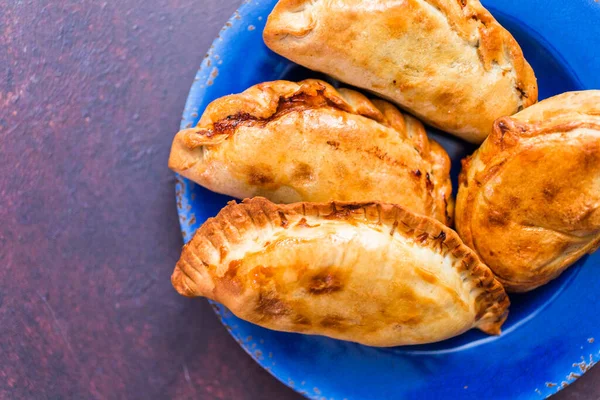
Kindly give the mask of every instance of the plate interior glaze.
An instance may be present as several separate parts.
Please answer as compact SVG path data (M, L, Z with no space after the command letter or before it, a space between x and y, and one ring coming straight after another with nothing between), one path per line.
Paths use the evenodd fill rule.
M222 306L214 304L215 310L230 333L255 360L281 381L311 399L538 399L548 397L572 382L600 359L600 300L596 284L600 252L581 260L555 281L530 293L511 296L512 306L501 336L491 337L474 330L452 339L429 345L381 349L320 337L270 331L238 319ZM500 22L516 37L538 78L540 100L566 91L600 88L600 23L600 5L592 0L573 0L567 3L554 0L541 3L531 0L490 0L483 3ZM211 47L193 83L183 115L182 128L194 126L209 102L224 95L240 92L257 83L279 79L299 80L311 77L325 79L337 86L331 79L293 64L268 50L262 40L263 24L277 0L246 1L224 27ZM179 176L177 182L177 203L184 241L188 241L201 223L218 212L231 198L211 192ZM452 176L455 195L461 159L475 150L474 146L429 128L428 133L445 147L452 159Z

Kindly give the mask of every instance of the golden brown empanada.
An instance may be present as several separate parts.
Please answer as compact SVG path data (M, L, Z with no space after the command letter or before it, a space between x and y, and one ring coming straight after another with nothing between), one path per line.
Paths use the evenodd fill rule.
M528 291L546 283L556 277L583 255L595 251L600 241L600 91L569 92L543 101L513 116L499 119L494 125L494 130L478 151L463 162L457 201L456 220L457 229L466 244L477 251L482 260L491 268L509 291Z
M203 296L221 302L239 317L267 328L284 331L323 335L373 346L394 346L440 341L476 327L490 334L498 334L507 315L508 299L503 288L490 271L450 228L430 218L415 214L402 207L377 203L299 203L288 205L275 205L262 197L238 203L231 202L219 214L202 225L184 249L172 277L173 286L184 296Z
M243 93L224 97L213 102L207 107L197 127L180 131L174 139L169 164L173 170L211 190L240 198L261 195L281 204L302 201L380 201L400 204L415 212L430 216L449 225L453 210L452 188L449 176L450 162L448 155L436 142L428 140L423 125L417 120L400 112L393 105L381 100L370 100L356 91L344 89L337 90L325 82L317 80L307 80L299 83L276 81L253 86Z
M537 85L535 76L516 41L477 0L280 0L269 17L263 36L267 46L277 53L299 64L328 74L342 81L374 92L393 101L431 125L475 143L481 143L490 132L495 118L513 114L537 101Z

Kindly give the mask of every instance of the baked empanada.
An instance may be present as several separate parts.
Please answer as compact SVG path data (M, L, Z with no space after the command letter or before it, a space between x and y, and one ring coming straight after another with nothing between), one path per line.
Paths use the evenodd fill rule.
M307 80L299 83L284 81L269 82L254 86L242 93L224 97L213 102L208 106L196 127L179 132L174 139L169 164L173 170L213 191L241 198L261 195L281 204L302 201L379 201L400 204L415 212L429 216L448 224L453 213L452 189L449 176L450 160L443 148L427 138L423 125L417 120L400 112L393 105L381 100L370 100L356 91L345 89L336 90L324 81Z
M481 258L494 272L507 289L513 291L528 291L546 283L556 277L586 253L595 251L600 241L600 90L566 93L541 102L511 117L502 118L495 122L492 133L478 151L464 161L460 179L456 215L457 230L467 245L476 250Z
M474 143L481 143L490 132L495 118L513 114L537 101L537 85L535 76L516 41L477 0L280 0L269 17L263 36L266 45L277 53L303 66L326 73L346 83L372 91L396 103L428 123Z
M509 301L503 288L490 271L450 228L430 218L415 214L399 206L376 203L303 203L276 205L263 198L255 198L239 204L231 202L217 216L204 223L186 246L172 276L172 284L184 296L204 296L222 303L240 318L274 330L323 335L373 346L396 346L440 341L476 327L490 334L498 334L507 314Z

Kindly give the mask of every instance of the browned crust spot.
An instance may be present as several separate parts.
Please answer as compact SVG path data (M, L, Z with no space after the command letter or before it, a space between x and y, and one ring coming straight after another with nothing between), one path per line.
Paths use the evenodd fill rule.
M299 222L296 225L296 226L301 227L310 228L314 228L320 226L319 224L312 225L308 224L306 218L301 218Z
M313 175L314 173L313 169L309 164L305 163L298 163L295 167L294 171L293 172L293 178L294 180L303 181L310 181L313 179Z
M340 277L333 272L329 271L325 271L318 274L312 277L308 285L308 290L310 294L316 295L329 294L337 292L343 289L344 285Z
M290 314L291 312L290 308L278 297L276 292L270 291L261 291L259 294L258 301L255 309L258 315L264 315L272 317L276 317Z
M251 185L258 186L264 186L273 183L275 180L275 178L269 167L265 166L260 167L256 166L250 166L247 171L248 181Z
M290 95L278 95L277 105L269 117L259 116L246 112L239 112L225 117L212 123L211 126L195 128L195 133L206 138L212 138L221 135L231 136L240 126L263 126L272 121L278 119L291 112L322 108L331 108L352 113L352 109L336 92L329 89L325 84L316 80L300 81L298 90ZM191 148L208 144L199 140L189 140L187 142Z
M321 327L328 328L337 328L339 329L346 322L344 318L340 316L334 315L329 315L322 319L319 324Z
M337 141L327 141L326 143L331 146L335 149L338 149L340 145L341 144Z

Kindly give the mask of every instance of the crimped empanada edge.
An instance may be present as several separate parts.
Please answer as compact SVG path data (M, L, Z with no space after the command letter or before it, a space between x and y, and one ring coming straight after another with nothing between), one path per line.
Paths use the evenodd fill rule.
M499 334L501 326L506 319L510 302L502 285L494 276L489 268L483 264L475 253L463 243L456 232L437 221L431 218L415 214L400 206L375 202L355 202L297 203L285 205L277 205L259 196L239 203L232 201L220 211L216 217L208 219L198 230L191 241L184 247L181 257L172 276L172 284L180 294L191 297L200 296L212 298L214 286L209 272L195 270L194 264L208 266L205 260L209 252L219 252L221 259L227 257L227 248L243 241L245 232L250 229L261 229L268 226L285 228L292 216L297 215L327 219L350 220L377 225L386 224L390 229L390 233L401 232L406 237L443 255L452 257L454 267L461 273L468 273L462 280L470 280L472 284L470 290L479 292L476 298L476 319L475 326L489 334Z
M588 113L587 109L579 112L568 110L558 118L550 118L528 122L519 119L521 114L532 111L526 110L511 116L498 118L494 123L491 133L483 144L471 155L464 159L459 178L459 189L468 187L471 180L475 181L478 188L482 186L497 173L500 171L500 167L506 163L517 152L515 148L525 146L526 141L540 136L558 133L566 133L578 129L591 129L600 131L600 113ZM546 104L574 94L585 93L583 92L568 92L543 101L535 105L536 108L544 109ZM485 167L482 171L475 171L471 169L477 167L479 162L483 163ZM572 115L573 121L565 122L563 118ZM482 174L486 170L493 170L493 174Z
M307 79L299 82L280 80L264 82L250 87L243 92L222 97L215 100L209 104L196 127L184 129L177 133L175 140L178 140L190 149L205 145L218 144L226 137L235 133L239 126L250 125L264 125L289 112L304 109L319 108L326 105L348 113L362 116L386 126L384 116L368 98L359 92L349 89L344 90L349 94L345 96L328 83L318 79ZM322 102L316 104L317 99Z
M527 61L519 44L509 31L500 24L489 11L479 1L467 0L452 1L442 0L421 0L425 3L443 13L450 28L470 46L476 48L482 65L487 72L495 66L499 59L506 58L514 72L514 91L520 102L517 112L538 102L538 88L537 79L532 67ZM279 0L268 18L263 35L263 40L269 48L280 55L290 57L286 52L289 45L277 45L290 35L298 40L304 38L318 24L312 23L310 27L300 32L293 32L287 22L286 14L293 15L304 8L301 3L315 3L311 0ZM470 42L473 34L471 25L474 20L477 24L476 28L479 38L476 45ZM419 117L429 124L443 130L444 127L421 115ZM292 45L292 51L297 45Z
M456 228L465 244L477 252L477 247L474 241L471 225L475 199L486 184L501 172L504 165L520 152L520 148L527 148L527 141L546 135L561 133L568 133L577 129L592 129L600 132L600 113L590 113L586 109L576 112L572 110L567 110L562 113L552 116L557 118L536 119L528 122L519 119L521 113L533 111L527 110L514 115L497 119L494 123L492 132L480 148L462 162L463 166L459 176L459 186L456 201ZM550 277L534 281L516 281L497 275L496 277L508 291L517 293L530 291L549 282L559 276L567 267L557 270L556 274ZM548 105L563 99L568 100L570 96L581 94L592 91L582 91L578 92L568 92L545 100L532 107L543 109ZM591 244L582 248L575 259L579 258L584 253L592 251L599 244ZM568 116L572 116L574 120L567 122L563 119ZM594 91L599 95L600 91Z
M471 34L470 23L476 20L479 39L476 48L485 71L492 69L504 56L509 62L515 74L514 90L521 102L519 111L536 103L538 99L537 79L532 68L526 60L519 44L512 34L498 22L488 9L484 7L479 0L461 0L457 1L437 0L421 0L440 10L445 9L444 13L451 29L466 42L470 42Z
M343 88L338 90L326 82L316 79L307 79L297 83L284 80L271 81L255 85L240 93L227 96L214 100L207 108L197 126L179 131L173 140L168 166L174 171L214 191L220 192L217 188L205 185L197 170L199 160L203 157L202 146L216 146L238 131L243 125L257 125L264 126L288 112L303 109L316 109L324 106L311 104L320 97L329 107L333 107L343 112L364 117L398 133L400 137L410 136L420 157L431 164L444 163L437 166L442 174L435 175L432 181L434 187L431 193L435 206L432 214L444 219L449 226L453 221L454 211L451 182L449 178L450 160L448 154L435 140L428 138L424 126L420 120L407 114L390 102L377 98L369 98L360 92L352 89ZM399 124L387 113L386 108L394 109L404 122Z

